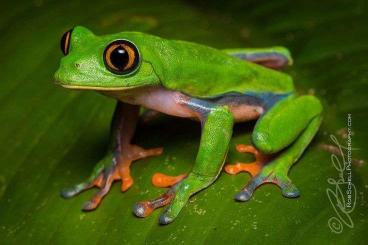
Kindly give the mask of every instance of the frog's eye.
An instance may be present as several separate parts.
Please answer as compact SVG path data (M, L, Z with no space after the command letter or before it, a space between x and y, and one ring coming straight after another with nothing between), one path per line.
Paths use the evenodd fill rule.
M121 75L128 74L133 72L137 69L139 65L140 57L139 52L136 46L131 42L127 40L116 40L107 46L104 52L104 59L105 65L110 72Z
M61 39L60 44L61 49L63 54L66 55L69 53L70 41L72 30L72 29L64 33Z

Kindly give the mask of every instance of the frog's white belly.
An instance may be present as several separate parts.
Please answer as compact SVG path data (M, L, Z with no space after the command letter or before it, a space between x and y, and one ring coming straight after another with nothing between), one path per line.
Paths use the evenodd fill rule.
M188 96L177 91L174 91L159 87L155 88L136 89L121 91L115 91L101 92L104 94L115 98L121 101L128 103L142 106L165 114L179 117L199 119L202 116L195 110L188 108L188 102L192 99ZM234 103L230 101L224 104L228 106L232 113L236 122L240 122L253 120L259 117L264 111L263 107L253 105Z

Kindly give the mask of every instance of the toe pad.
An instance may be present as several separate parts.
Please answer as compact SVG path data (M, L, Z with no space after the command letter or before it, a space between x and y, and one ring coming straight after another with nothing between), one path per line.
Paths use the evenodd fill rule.
M252 194L246 190L240 192L235 196L235 200L238 201L243 202L247 201L251 198Z
M147 207L148 206L143 204L143 203L136 203L133 207L133 213L138 217L139 217L143 218L148 216L152 211L152 210Z
M171 223L173 220L173 219L169 217L164 214L160 216L159 220L159 224L164 225Z

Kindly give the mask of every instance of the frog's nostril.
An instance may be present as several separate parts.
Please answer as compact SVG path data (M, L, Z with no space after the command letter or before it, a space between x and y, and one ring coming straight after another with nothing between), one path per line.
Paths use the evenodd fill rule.
M80 64L79 63L75 63L75 67L78 68L80 68Z

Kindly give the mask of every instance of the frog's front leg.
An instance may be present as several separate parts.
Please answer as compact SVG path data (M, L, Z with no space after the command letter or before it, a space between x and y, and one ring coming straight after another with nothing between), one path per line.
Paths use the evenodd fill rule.
M130 166L133 161L146 157L158 155L162 153L162 148L144 149L136 145L130 143L134 133L139 114L139 107L137 106L118 102L114 114L111 126L111 132L109 150L108 154L96 165L90 178L85 182L76 185L70 188L65 189L60 193L63 197L68 198L72 197L83 191L95 186L101 189L96 193L92 199L84 204L83 210L93 210L98 206L102 199L108 192L114 180L121 180L121 191L126 191L133 185L133 179L130 174Z
M262 117L258 121L252 136L253 144L261 153L269 155L269 158L256 159L256 163L260 168L252 173L249 169L252 165L245 164L237 165L227 165L224 170L231 174L236 174L240 169L251 173L253 177L243 190L236 195L235 199L239 201L246 201L250 199L256 188L265 183L274 183L280 187L284 196L289 197L295 197L299 196L299 192L288 176L288 173L292 165L298 160L317 132L321 122L322 105L315 96L302 96L296 98L292 96L279 102Z
M232 114L226 106L218 106L208 103L204 103L198 100L191 99L188 103L187 106L198 113L200 119L202 124L202 133L199 150L196 159L194 167L187 177L172 187L163 195L155 200L140 202L134 206L134 213L139 217L146 217L155 209L171 203L161 216L159 220L159 224L167 224L173 221L187 202L190 196L198 192L207 187L215 181L221 170L227 153L229 144L232 134L233 123L234 119Z

